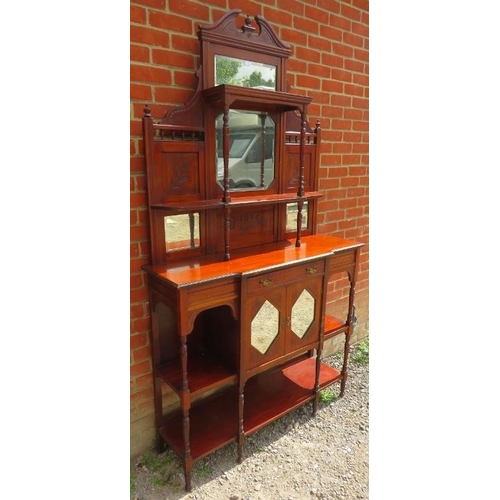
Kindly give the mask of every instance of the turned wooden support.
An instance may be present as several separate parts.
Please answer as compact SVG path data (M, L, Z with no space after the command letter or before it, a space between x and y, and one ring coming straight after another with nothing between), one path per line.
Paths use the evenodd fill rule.
M242 386L239 391L239 408L238 431L238 457L237 459L238 463L241 463L243 459L244 432L244 387Z
M181 346L180 346L182 378L182 391L180 395L180 403L182 411L182 428L184 444L184 455L183 459L184 463L185 487L185 491L191 491L191 480L192 460L190 448L190 422L189 418L190 400L190 396L188 384L187 361L187 349L186 336L180 336Z

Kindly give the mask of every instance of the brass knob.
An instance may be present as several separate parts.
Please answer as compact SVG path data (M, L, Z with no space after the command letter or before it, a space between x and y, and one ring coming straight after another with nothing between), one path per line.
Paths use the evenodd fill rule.
M260 281L260 284L263 286L269 286L272 282L272 280L268 278L265 279Z
M306 271L309 274L315 274L317 272L317 268L315 267L309 267L311 268L307 268Z

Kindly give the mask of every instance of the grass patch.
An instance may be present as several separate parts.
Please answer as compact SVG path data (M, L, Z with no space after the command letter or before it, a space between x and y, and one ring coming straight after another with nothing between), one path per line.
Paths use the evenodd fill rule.
M171 457L166 455L162 457L156 453L152 451L148 451L141 457L140 466L144 466L149 470L153 472L160 472L164 470L171 461Z
M136 478L135 475L131 474L130 477L130 493L132 494L135 490L136 486L135 485Z
M324 389L319 392L319 402L323 404L328 404L333 402L337 400L339 398L338 397L335 390L333 386L331 386Z
M159 477L155 476L154 476L150 478L151 485L152 484L156 486L165 486L167 482L167 481Z
M204 464L199 464L195 466L193 471L196 475L200 477L205 478L209 477L212 473L213 472L211 468L208 465Z
M355 351L353 352L352 361L362 364L369 364L369 340L365 339L355 346Z

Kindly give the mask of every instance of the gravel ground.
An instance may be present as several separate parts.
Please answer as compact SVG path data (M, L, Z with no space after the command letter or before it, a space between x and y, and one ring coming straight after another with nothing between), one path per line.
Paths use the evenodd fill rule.
M347 500L368 499L369 387L369 364L356 361L360 353L359 346L352 346L350 356L348 378L344 397L331 402L325 401L320 403L316 416L312 417L312 402L290 413L245 439L244 460L240 465L236 461L237 451L236 444L229 445L193 464L192 491L188 493L184 491L184 479L180 462L170 450L160 454L151 451L131 462L131 500L298 500L313 499L332 500L340 499ZM325 359L327 363L338 368L341 363L341 356L337 354ZM337 395L341 384L334 384L334 391Z

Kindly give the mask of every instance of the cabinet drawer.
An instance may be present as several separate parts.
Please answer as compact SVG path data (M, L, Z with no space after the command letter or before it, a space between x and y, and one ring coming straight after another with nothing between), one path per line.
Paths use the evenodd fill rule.
M354 250L349 251L337 254L330 258L328 264L328 269L327 274L329 274L349 269L355 264L355 256L356 254Z
M278 286L300 280L306 278L323 274L325 265L324 260L320 260L298 265L284 269L260 274L248 279L248 293L254 293L269 289Z

